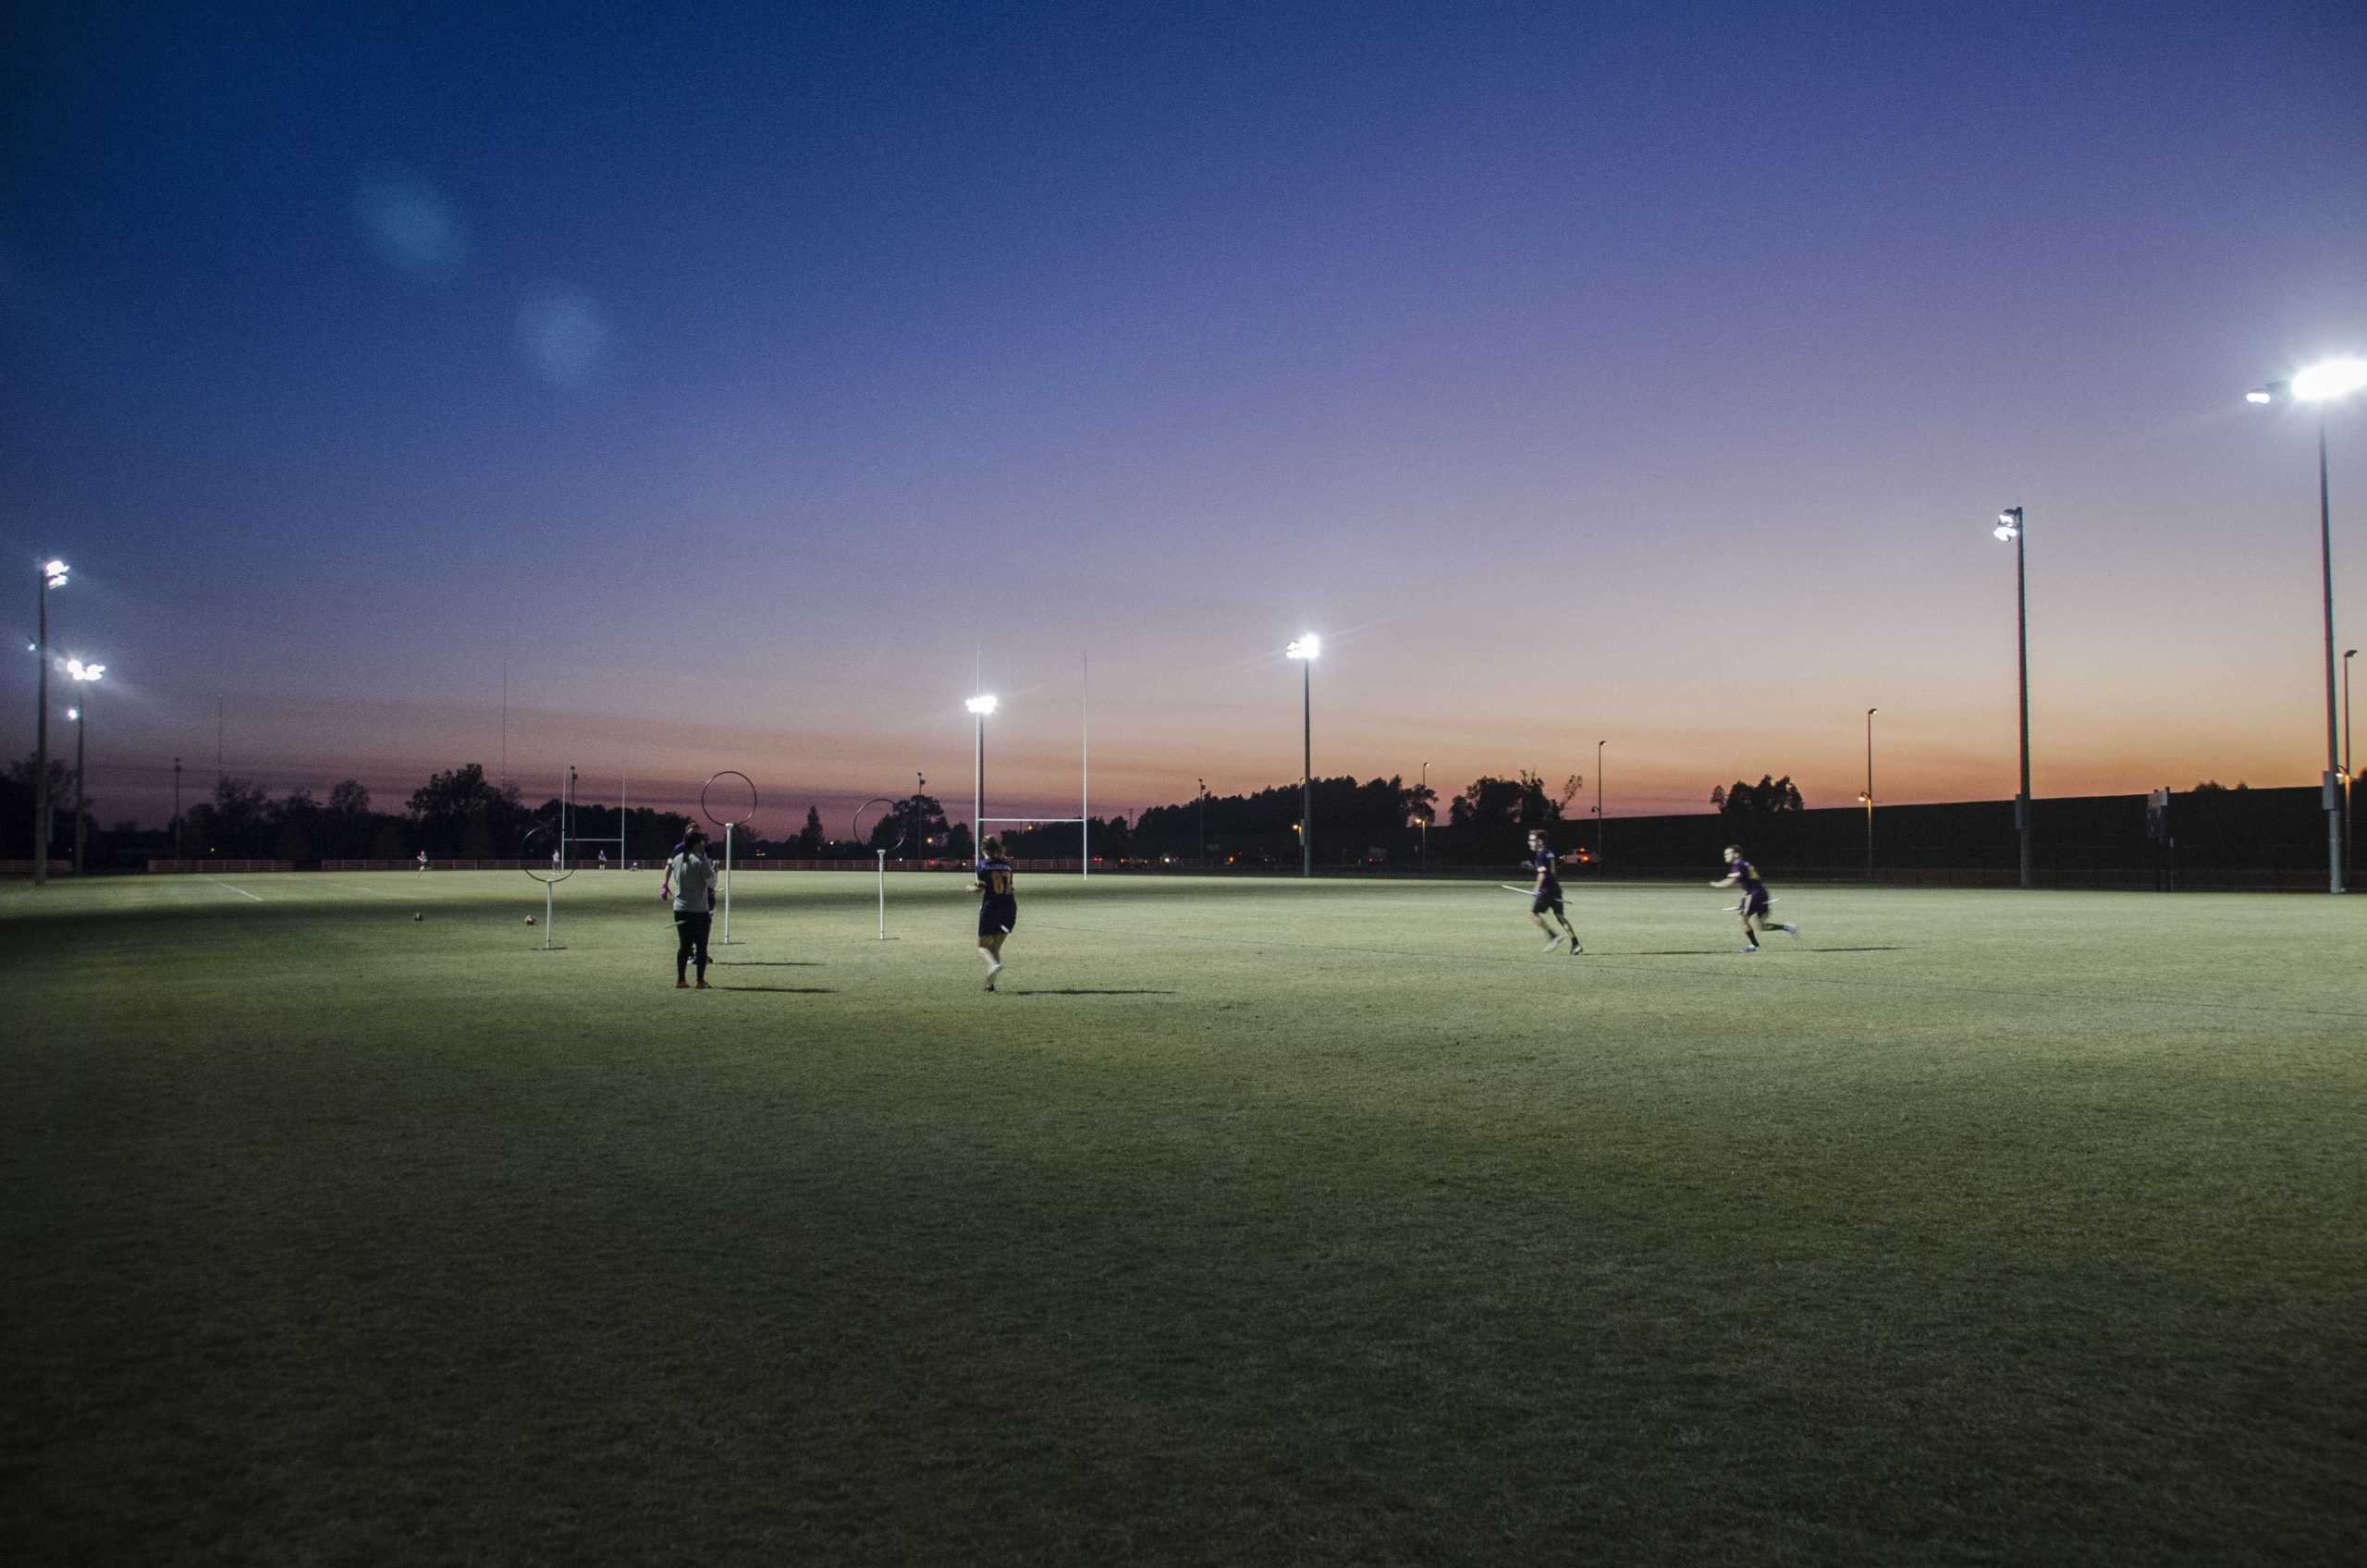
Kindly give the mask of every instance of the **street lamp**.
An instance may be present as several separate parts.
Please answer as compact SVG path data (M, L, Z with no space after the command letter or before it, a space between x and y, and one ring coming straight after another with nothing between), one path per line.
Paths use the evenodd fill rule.
M1309 631L1286 646L1286 656L1302 663L1303 684L1303 797L1300 833L1302 843L1303 876L1312 877L1311 797L1311 666L1320 654L1320 637Z
M76 725L75 802L72 872L78 877L83 874L85 840L84 737L85 722L83 704L68 709L68 717ZM78 659L68 659L67 673L78 684L95 682L103 677L106 668L104 664L85 664Z
M1867 779L1865 791L1861 798L1866 806L1866 841L1867 880L1870 885L1875 879L1874 856L1874 798L1872 718L1879 710L1870 706L1866 712Z
M995 696L983 693L965 700L964 707L975 719L975 746L974 761L974 813L973 816L974 850L978 858L984 859L985 827L983 814L983 778L984 729L986 717L997 710L999 704Z
M2344 803L2336 799L2334 784L2339 767L2337 741L2335 641L2331 565L2330 498L2328 482L2326 423L2323 405L2367 387L2367 359L2348 358L2325 361L2307 368L2288 379L2251 389L2246 401L2261 405L2285 400L2322 404L2318 423L2318 469L2320 495L2324 630L2326 674L2327 761L2321 789L2328 821L2329 891L2339 894L2346 889Z
M2017 648L2019 680L2019 786L2016 800L2016 824L2019 839L2019 886L2026 890L2033 887L2030 745L2024 509L2017 506L1998 512L1993 535L2000 541L2012 543L2016 549Z
M51 826L47 755L47 678L49 662L46 630L46 594L67 584L69 568L62 559L52 558L42 564L40 570L38 632L34 649L39 662L39 688L37 699L37 741L35 760L34 844L32 878L34 887L45 886Z
M1598 803L1595 811L1598 820L1598 840L1596 856L1599 865L1607 864L1605 839L1607 822L1604 812L1603 755L1606 741L1599 739L1597 773L1598 790Z

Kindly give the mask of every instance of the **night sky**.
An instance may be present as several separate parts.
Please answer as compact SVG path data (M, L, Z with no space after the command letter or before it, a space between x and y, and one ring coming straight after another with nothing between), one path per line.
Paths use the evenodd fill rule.
M0 594L0 629L31 639L39 558L75 568L50 606L59 649L110 665L90 729L98 816L163 819L174 754L211 785L219 696L228 769L280 790L360 775L392 810L429 769L500 759L505 662L509 774L538 801L568 763L658 799L734 766L779 804L767 830L929 780L966 815L974 670L1005 701L992 733L1000 810L1073 804L1082 660L1090 655L1097 812L1295 778L1300 683L1282 644L1314 629L1317 770L1429 777L1447 795L1479 772L1587 773L1605 738L1612 813L1704 807L1713 783L1789 772L1816 805L1855 801L1867 706L1878 706L1878 792L1894 802L2009 796L2015 770L2013 554L1989 533L2000 506L2028 508L2037 793L2313 782L2324 744L2313 414L2246 406L2244 390L2323 355L2367 352L2367 8L2255 6L838 6L320 7L90 5L11 7L1 42L0 538L19 584ZM2367 408L2331 414L2338 626L2367 643ZM34 660L20 651L7 693L8 756L31 751Z

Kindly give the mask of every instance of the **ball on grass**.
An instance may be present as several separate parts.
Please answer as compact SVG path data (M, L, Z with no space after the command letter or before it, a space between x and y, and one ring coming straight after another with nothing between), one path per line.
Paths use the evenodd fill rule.
M535 925L535 918L530 914L524 917L524 924L530 926Z
M415 912L412 918L416 922L421 922L424 920L423 913L419 913Z

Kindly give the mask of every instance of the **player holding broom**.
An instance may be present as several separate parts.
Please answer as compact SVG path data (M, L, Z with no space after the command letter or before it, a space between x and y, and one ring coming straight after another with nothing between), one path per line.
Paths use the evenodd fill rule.
M1563 891L1558 880L1555 857L1541 830L1531 830L1527 839L1529 852L1524 864L1535 872L1531 915L1547 938L1544 950L1551 952L1559 948L1565 933L1569 950L1574 956L1583 951L1580 940L1565 913ZM1557 934L1547 919L1549 912L1562 925L1562 934Z
M1753 955L1760 950L1759 937L1764 929L1778 929L1797 939L1801 936L1797 924L1774 923L1769 917L1770 895L1753 865L1744 858L1739 847L1729 845L1723 850L1728 875L1709 884L1712 888L1742 888L1742 896L1736 909L1740 913L1746 942L1743 951Z

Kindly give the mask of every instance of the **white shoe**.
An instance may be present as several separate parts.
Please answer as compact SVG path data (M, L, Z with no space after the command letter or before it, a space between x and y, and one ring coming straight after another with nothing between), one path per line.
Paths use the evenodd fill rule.
M1549 936L1545 942L1543 951L1551 952L1557 950L1562 945L1563 939L1557 936Z
M1576 936L1573 935L1569 939L1569 951L1573 956L1583 952L1582 943Z
M1744 946L1740 950L1747 955L1754 955L1761 951L1758 944L1755 943Z
M1796 940L1799 939L1801 936L1801 930L1799 925L1796 924L1787 924L1782 927L1787 934Z
M986 974L985 989L988 991L996 991L996 977L1001 971L1004 966L1000 962L991 962Z

